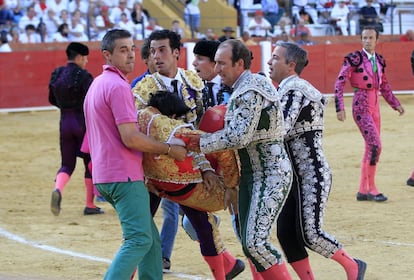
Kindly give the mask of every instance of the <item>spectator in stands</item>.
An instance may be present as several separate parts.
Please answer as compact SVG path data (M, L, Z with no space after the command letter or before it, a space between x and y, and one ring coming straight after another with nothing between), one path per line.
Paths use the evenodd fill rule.
M35 2L34 9L37 17L40 19L44 19L46 16L48 10L52 10L53 9L48 9L48 6L46 0L39 0Z
M33 6L31 6L27 8L27 11L25 15L20 19L19 23L19 27L21 31L24 31L27 25L31 24L32 25L35 27L36 25L37 27L40 22L40 20L36 15L36 14L35 10Z
M47 1L48 9L54 10L56 14L58 14L63 10L67 10L68 8L68 0L49 0ZM74 10L71 14L73 14Z
M303 20L305 24L314 24L315 22L314 20L307 11L304 8L299 11L299 20L301 19Z
M4 1L2 4L0 0L0 29L4 29L5 30L10 28L13 22L14 17L13 16L12 10L11 10Z
M126 30L132 34L134 39L135 37L135 33L136 31L134 23L130 19L127 15L128 14L124 12L122 13L121 14L121 20L114 26L117 27L117 28Z
M20 42L23 43L41 43L41 39L40 35L36 32L36 27L32 24L28 24L25 28L25 32L20 35L19 38Z
M184 20L185 22L190 28L193 36L197 38L200 26L200 17L199 0L187 0L185 1L184 14ZM203 0L206 1L208 0Z
M20 38L20 31L18 27L17 26L10 28L9 34L7 34L7 39L9 43L21 43Z
M80 42L84 41L88 41L89 39L87 35L86 24L81 17L81 12L77 9L72 15L71 19L71 23L69 26L69 40L72 41L76 41Z
M180 24L179 20L176 20L176 19L172 21L172 25L171 30L180 35L181 39L185 38L185 33L183 29Z
M374 1L375 0L366 0L366 5L360 8L359 13L359 26L360 34L366 25L367 26L374 26L379 32L383 32L383 27L376 9L372 5Z
M400 41L405 42L410 41L414 41L414 31L410 29L408 29L405 34L400 37Z
M264 12L261 10L257 10L254 15L253 19L251 19L249 23L247 28L250 33L252 37L266 37L270 35L269 33L272 28L271 24L264 17Z
M299 45L301 46L305 46L316 45L314 44L316 43L309 39L309 34L305 31L301 31L299 35L299 39L295 42Z
M286 42L294 42L290 37L288 33L286 31L282 31L280 35L280 40Z
M292 17L294 25L298 22L301 17L300 15L300 11L305 12L309 15L311 19L307 20L310 22L310 21L314 22L318 22L318 15L316 9L308 4L310 2L307 0L293 0L292 13Z
M309 35L311 35L310 29L309 28L305 26L305 23L303 19L299 19L299 21L297 25L291 28L290 32L289 33L292 38L294 38L298 36L302 33L305 32Z
M86 18L88 14L89 8L89 1L85 0L71 0L68 5L68 9L69 13L73 13L75 10L79 10L80 11L83 18Z
M20 5L20 2L17 2L17 4L12 6L11 9L13 16L13 23L14 25L18 25L20 21L20 20L23 16L24 15L23 10Z
M59 14L58 12L59 17L58 18L58 23L59 25L63 23L65 23L69 25L71 24L70 18L68 10L62 10Z
M280 8L277 0L261 0L262 10L263 10L265 19L271 24L271 28L269 32L274 33L274 26L278 24L279 21L284 13L284 12L283 8Z
M162 26L158 25L158 20L156 18L150 17L148 23L148 24L145 28L145 38L148 38L151 33L156 30L163 30L164 28Z
M150 16L147 10L144 9L142 3L136 1L133 5L133 9L131 13L131 17L133 22L135 25L136 32L136 36L135 39L140 40L144 39L145 35L145 27L148 23L148 19Z
M121 21L121 17L122 13L126 13L129 20L131 17L131 12L127 7L127 0L119 0L118 5L112 9L111 8L110 14L109 16L111 20L115 25L119 23Z
M67 23L61 23L63 24L59 25L57 32L53 34L52 39L53 42L67 42L69 41L68 36L69 32L69 28Z
M43 23L45 24L47 36L45 37L48 37L52 39L54 33L55 34L56 33L59 25L59 21L54 10L50 9L48 9L46 14L42 19Z
M20 5L23 10L27 10L29 7L34 5L36 1L34 0L20 0Z
M259 44L256 41L252 40L248 31L244 31L242 34L242 36L238 39L241 41L247 46L254 46Z
M331 18L335 26L339 28L341 32L341 35L347 36L350 32L352 34L350 35L355 35L356 25L355 21L349 19L350 11L346 3L346 0L340 0L339 2L335 3L335 4L331 11ZM348 33L348 29L349 27L349 31Z
M228 39L236 39L233 37L234 29L231 27L228 26L224 28L223 27L222 31L224 34L217 39L221 42L223 42Z
M212 28L208 28L205 33L204 36L200 37L200 39L205 40L218 40L218 36L215 34L213 29Z
M95 21L95 25L96 39L98 40L102 40L102 39L109 29L111 29L114 27L114 23L110 20L109 15L109 6L102 6L100 10L100 14L96 17Z
M0 53L3 52L12 52L12 50L9 44L8 43L7 35L7 31L3 30L0 34Z
M41 21L37 27L36 29L36 33L39 34L40 38L41 38L41 42L52 42L52 35L49 34L47 30L46 24L42 21Z

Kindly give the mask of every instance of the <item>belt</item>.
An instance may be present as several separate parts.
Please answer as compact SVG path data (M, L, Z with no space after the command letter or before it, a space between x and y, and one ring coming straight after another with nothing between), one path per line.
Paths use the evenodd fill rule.
M175 197L177 196L181 196L186 194L195 188L197 184L195 183L190 183L183 188L177 191L165 191L163 192L169 196L173 196Z

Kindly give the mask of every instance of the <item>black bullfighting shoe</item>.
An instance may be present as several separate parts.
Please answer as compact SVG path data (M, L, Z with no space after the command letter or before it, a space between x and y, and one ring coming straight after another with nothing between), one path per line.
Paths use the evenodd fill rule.
M358 265L358 271L357 280L364 280L364 277L367 265L364 261L358 259L354 259Z
M359 192L358 192L356 196L357 201L366 201L368 200L367 195L368 194L363 194Z
M387 200L388 198L381 193L377 194L378 195L373 195L368 193L367 195L367 199L368 201L383 202Z
M227 274L226 275L226 280L230 280L234 278L242 272L244 271L245 267L245 265L243 261L239 259L236 259L236 262L231 271Z

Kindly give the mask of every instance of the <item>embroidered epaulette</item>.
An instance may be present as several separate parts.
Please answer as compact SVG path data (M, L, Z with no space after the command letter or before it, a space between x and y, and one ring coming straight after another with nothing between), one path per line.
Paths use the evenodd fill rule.
M201 91L204 87L202 80L195 71L191 70L183 70L184 74L183 73L182 77L186 82L187 85L191 88L197 91Z
M386 66L386 63L384 57L382 55L378 54L376 54L377 58L377 60L383 68L383 71Z
M356 67L362 64L363 58L362 52L358 50L358 51L353 52L348 54L345 58L349 63L350 64L354 67Z

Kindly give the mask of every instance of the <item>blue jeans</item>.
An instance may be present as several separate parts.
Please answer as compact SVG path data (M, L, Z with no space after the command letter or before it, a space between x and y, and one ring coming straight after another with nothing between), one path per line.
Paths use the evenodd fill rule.
M161 201L161 207L163 211L163 222L160 235L161 242L162 256L164 258L170 259L171 257L175 238L178 228L179 205L178 204L167 199L163 198Z
M105 280L129 280L136 267L138 266L139 279L158 280L163 278L162 267L161 247L160 243L159 234L150 212L149 199L149 194L142 180L130 182L99 184L95 184L101 195L114 207L118 215L123 233L123 242L104 277Z

